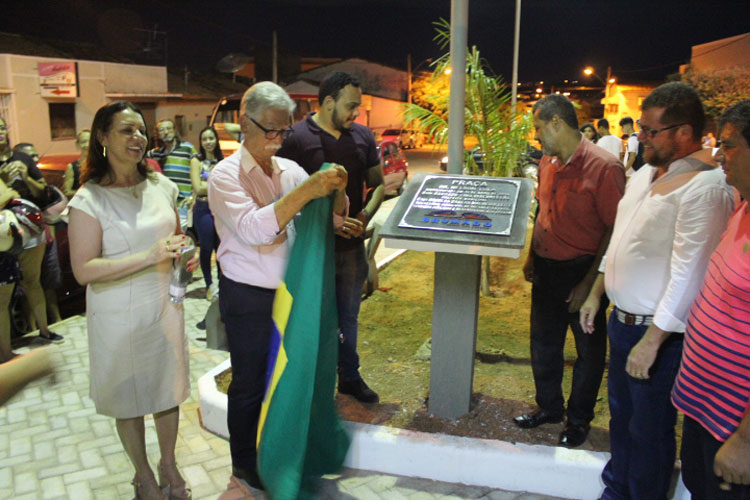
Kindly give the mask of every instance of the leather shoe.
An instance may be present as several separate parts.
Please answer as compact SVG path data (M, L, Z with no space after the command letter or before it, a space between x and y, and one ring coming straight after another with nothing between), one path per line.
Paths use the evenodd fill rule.
M365 403L376 403L379 401L379 397L377 393L371 389L368 386L360 376L358 379L351 381L347 381L339 380L338 389L338 393L350 395L360 402Z
M521 428L528 429L537 427L540 425L548 423L558 423L562 421L562 415L552 414L543 409L539 408L530 413L524 414L514 418L514 422Z
M264 491L264 487L256 470L249 471L240 467L232 466L232 475L238 479L244 482L251 487L260 490Z
M590 429L590 424L573 424L568 422L565 426L560 436L559 445L570 448L575 448L583 444L586 439Z

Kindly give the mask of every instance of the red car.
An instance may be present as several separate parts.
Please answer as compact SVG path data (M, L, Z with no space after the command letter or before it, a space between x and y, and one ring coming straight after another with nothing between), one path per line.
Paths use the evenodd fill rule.
M379 143L378 147L383 173L385 188L386 193L394 192L399 196L402 192L408 178L408 162L405 155L398 144L398 138L389 140L383 140Z

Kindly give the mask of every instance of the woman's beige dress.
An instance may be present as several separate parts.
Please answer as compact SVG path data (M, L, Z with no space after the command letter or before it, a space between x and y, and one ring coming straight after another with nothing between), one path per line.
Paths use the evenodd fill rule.
M86 298L90 367L90 393L98 413L119 418L131 418L162 411L177 406L188 397L190 390L188 371L189 360L182 305L171 304L168 294L171 260L165 261L120 279L88 285ZM102 257L115 259L151 249L156 241L175 233L176 225L175 206L178 190L175 184L159 173L154 180L148 179L133 187L107 188L88 181L70 202L70 206L82 211L98 220L102 229Z

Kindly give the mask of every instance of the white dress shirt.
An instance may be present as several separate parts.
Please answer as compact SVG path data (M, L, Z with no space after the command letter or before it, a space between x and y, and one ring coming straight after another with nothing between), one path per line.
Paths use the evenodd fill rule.
M596 143L596 145L611 153L619 161L621 161L621 155L623 147L623 144L621 139L611 134L606 136L601 137Z
M234 154L218 163L213 169L208 181L209 206L215 218L215 226L221 242L217 254L223 273L233 281L269 289L276 289L282 281L294 233L293 221L280 231L273 204L308 178L308 174L294 161L278 157L272 157L273 174L269 178L243 144Z
M610 244L600 267L604 274L606 293L616 307L629 313L654 316L654 324L665 331L684 332L689 309L702 283L709 258L725 228L734 206L734 193L726 183L723 171L706 164L691 155L673 162L665 175L653 182L653 177L657 169L646 164L632 176L626 186L625 193L619 204Z

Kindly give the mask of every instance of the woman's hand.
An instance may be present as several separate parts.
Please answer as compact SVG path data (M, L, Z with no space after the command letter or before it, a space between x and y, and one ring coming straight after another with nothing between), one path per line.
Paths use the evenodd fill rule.
M151 250L151 253L154 263L158 263L164 260L178 258L181 254L181 248L185 246L187 238L184 234L170 235L169 237L158 240Z
M186 262L186 270L191 273L195 271L199 266L200 261L199 256L200 255L194 254L192 258Z

